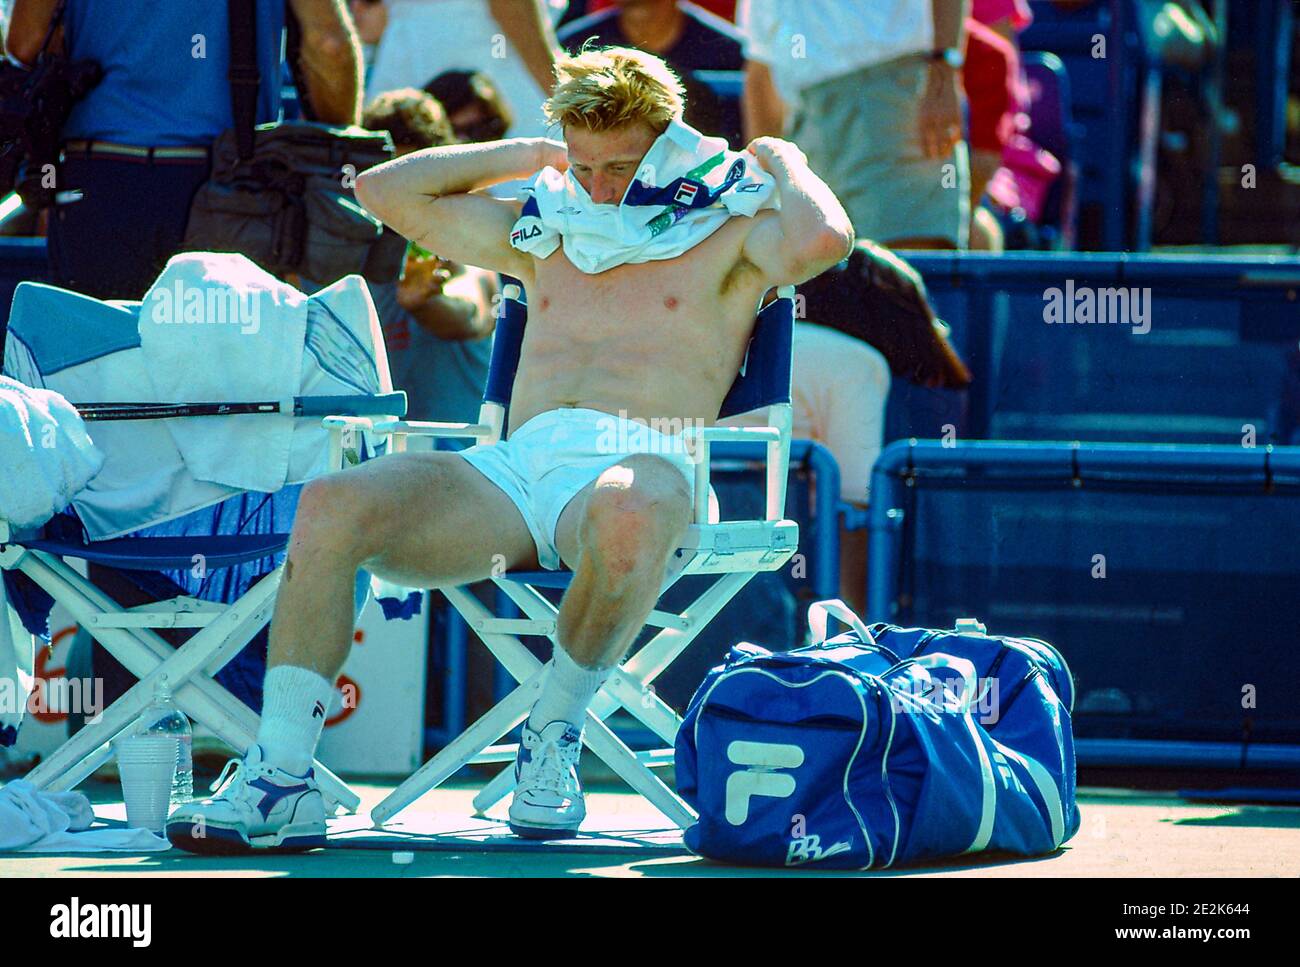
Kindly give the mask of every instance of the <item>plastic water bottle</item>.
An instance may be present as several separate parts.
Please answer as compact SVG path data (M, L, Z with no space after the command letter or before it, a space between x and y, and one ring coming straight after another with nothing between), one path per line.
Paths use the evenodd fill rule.
M192 730L189 720L172 700L170 688L165 675L156 683L153 703L145 709L140 718L141 734L162 734L175 737L178 741L178 759L170 797L170 805L175 806L193 799Z

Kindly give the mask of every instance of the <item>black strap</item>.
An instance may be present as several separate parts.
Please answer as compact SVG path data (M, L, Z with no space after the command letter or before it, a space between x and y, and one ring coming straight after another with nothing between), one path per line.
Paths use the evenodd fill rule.
M248 161L254 154L254 129L256 118L260 77L256 53L256 0L227 0L230 47L230 60L228 78L230 86L232 115L240 161Z

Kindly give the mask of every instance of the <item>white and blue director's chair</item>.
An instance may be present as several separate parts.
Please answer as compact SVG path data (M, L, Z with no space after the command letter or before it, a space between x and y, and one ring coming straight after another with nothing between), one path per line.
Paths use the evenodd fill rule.
M40 531L19 531L0 517L0 569L23 574L65 609L139 681L25 776L35 787L57 791L74 788L113 755L111 741L131 725L153 698L156 681L165 675L178 707L240 753L256 741L259 716L212 678L258 634L271 618L283 566L276 567L234 602L224 603L184 595L134 608L123 607L68 563L69 558L127 571L190 570L198 558L209 571L272 558L286 551L289 533L221 534L206 536L132 536L93 541ZM278 401L141 403L127 402L75 403L84 421L147 420L277 413L319 421L329 433L326 469L332 471L359 458L358 428L406 414L405 392L381 392L372 394L300 396ZM70 300L81 299L85 310L97 315L79 322L111 342L111 329L120 328L128 345L140 303L119 302L103 303L66 293ZM313 765L328 808L356 812L360 797L317 760ZM156 633L161 629L199 629L190 639L175 649Z
M661 594L685 575L714 575L717 579L680 613L652 610L646 624L661 629L612 673L587 713L583 743L611 769L682 829L696 820L693 810L651 770L672 765L674 740L682 719L656 695L651 685L757 572L781 569L797 550L798 524L783 518L790 449L792 349L794 289L782 286L776 299L759 312L741 371L723 403L720 417L767 408L767 426L687 428L683 437L694 437L695 489L693 520L681 545L670 559ZM543 666L517 635L543 635L556 645L558 608L538 588L568 588L572 571L510 572L492 579L524 617L496 617L465 587L442 589L449 602L519 684L512 692L440 751L370 812L378 826L467 765L514 762L518 745L493 745L524 721L539 693ZM374 424L375 432L392 434L394 451L405 450L407 436L460 437L496 443L505 425L527 317L518 286L507 285L497 326L488 381L478 424L427 423L396 420ZM766 499L763 520L714 521L710 519L710 446L721 441L761 441L766 443ZM665 743L667 748L633 752L604 721L623 708ZM480 816L513 790L513 768L506 767L472 801Z

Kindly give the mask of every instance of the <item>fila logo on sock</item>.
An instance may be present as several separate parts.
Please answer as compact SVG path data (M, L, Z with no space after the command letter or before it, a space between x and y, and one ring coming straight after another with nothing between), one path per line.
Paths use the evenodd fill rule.
M804 761L804 751L798 745L734 741L727 746L727 756L730 762L747 768L733 772L727 779L725 814L727 821L734 826L741 826L748 820L750 799L755 796L787 798L793 794L796 788L795 776L777 770L798 768Z
M319 701L317 701L313 710L312 716L313 718L320 717L324 718L325 712L325 706Z

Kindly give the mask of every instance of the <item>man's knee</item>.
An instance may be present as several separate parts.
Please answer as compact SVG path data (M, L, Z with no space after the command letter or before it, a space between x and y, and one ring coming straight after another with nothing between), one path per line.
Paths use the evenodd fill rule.
M293 544L299 546L308 545L345 558L353 558L359 562L367 553L367 538L374 535L373 527L367 526L370 518L370 489L363 480L349 479L354 473L346 471L315 478L306 484L300 494L293 525Z
M659 457L634 457L602 473L587 501L581 530L583 553L592 555L603 570L613 577L624 578L662 567L664 559L676 544L688 524L691 506L690 489L679 471Z

